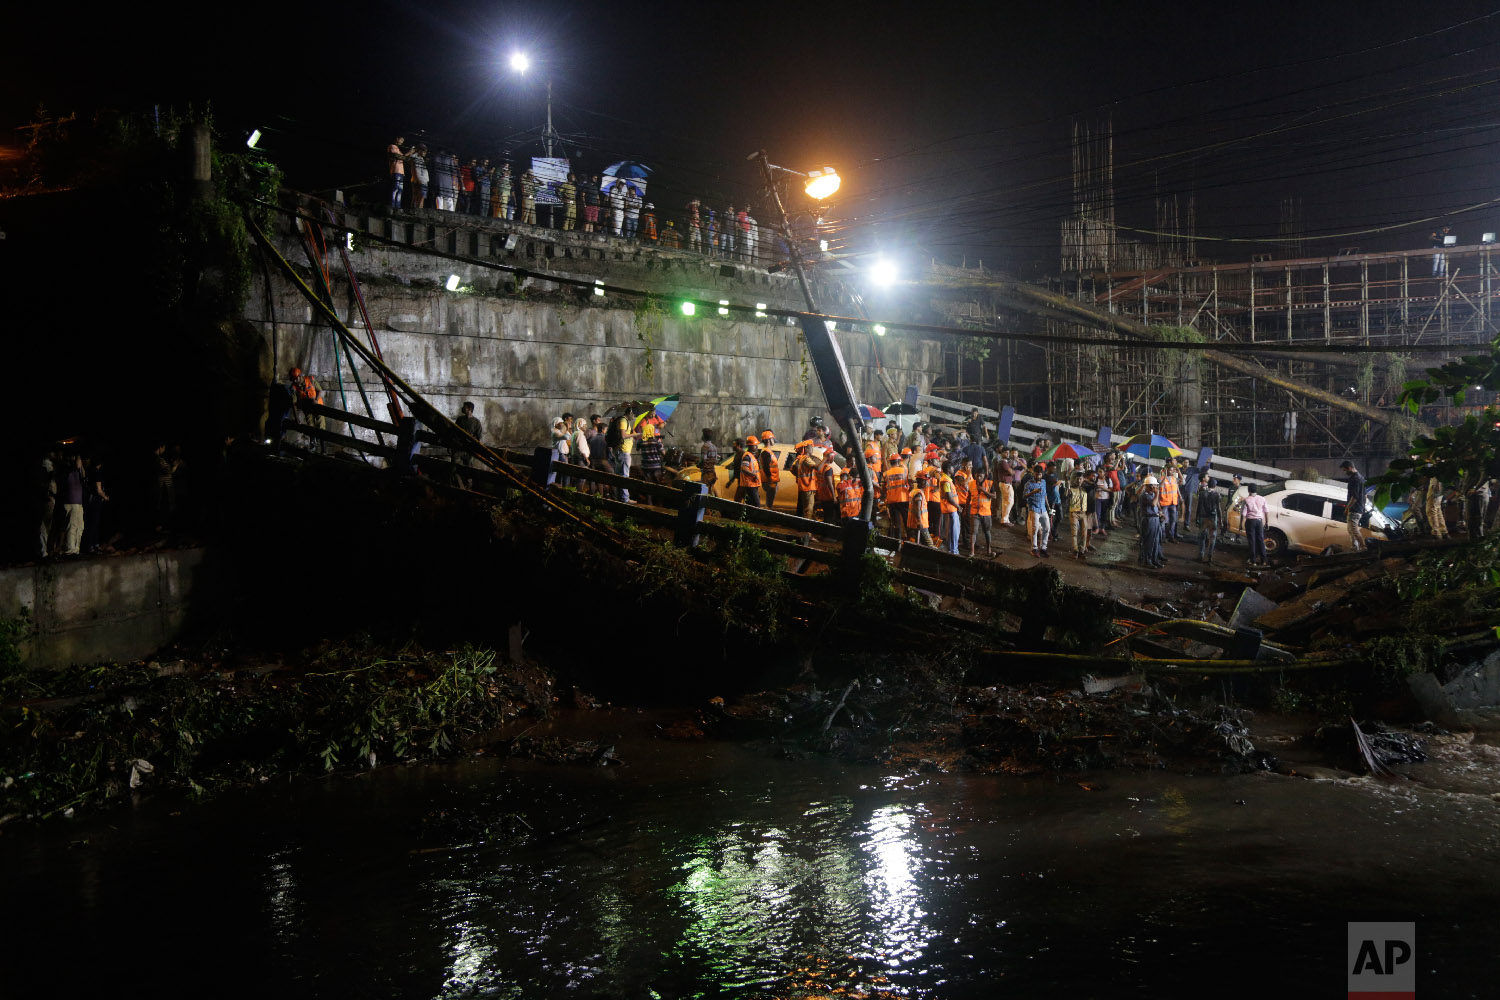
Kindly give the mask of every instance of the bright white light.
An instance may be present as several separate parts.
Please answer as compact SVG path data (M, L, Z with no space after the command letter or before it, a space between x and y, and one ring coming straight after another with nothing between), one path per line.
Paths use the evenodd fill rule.
M719 303L718 314L722 316L729 316L729 310L727 307L729 304L728 300L718 300Z
M818 200L824 199L835 193L840 187L841 179L833 168L822 168L810 172L808 181L805 186L805 192L811 197Z
M875 324L872 329L877 336L884 336L887 332L887 328L881 324Z
M254 129L250 134L246 142L246 146L251 149L255 149L262 135L260 129Z
M894 283L898 277L898 271L895 263L882 257L876 261L870 269L871 278L877 285L888 286Z
M605 295L605 291L603 287L604 283L603 280L595 279L593 284L597 287L594 288L594 295L601 297Z
M510 66L515 72L523 74L528 71L530 64L529 56L522 52L515 52L510 59Z
M829 320L825 322L826 329L831 333L835 331L836 325L836 321Z
M455 291L459 288L461 279L458 275L453 274L448 277L445 287L449 291Z
M766 318L767 314L764 310L767 308L767 304L762 302L757 302L755 316L758 318Z
M345 246L346 250L351 252L355 250L353 235L352 231L346 234Z
M820 252L827 252L829 245L827 240L819 240Z

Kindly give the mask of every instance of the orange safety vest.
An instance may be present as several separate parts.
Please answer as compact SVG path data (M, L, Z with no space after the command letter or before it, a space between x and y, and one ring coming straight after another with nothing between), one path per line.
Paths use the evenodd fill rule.
M758 454L747 450L741 458L739 476L740 487L757 488L761 485L761 478Z
M769 447L762 447L761 454L764 458L764 467L766 474L766 482L773 487L779 483L781 468L776 456Z
M970 493L970 511L982 516L990 516L992 503L993 483L992 479L987 479Z
M894 464L883 473L883 485L885 493L885 499L887 503L897 503L908 502L910 497L910 486L904 465Z
M321 405L323 401L322 393L309 374L303 374L293 381L294 390L299 397Z
M877 477L882 473L884 468L880 449L872 445L865 449L865 453L866 461L872 472Z
M941 513L946 514L955 512L959 509L956 489L952 478L945 473L940 475L939 486L939 503Z
M907 527L925 529L929 528L927 499L925 495L920 489L912 493L907 519Z
M972 476L959 472L953 476L957 505L961 509L967 509L973 485Z
M801 492L810 492L816 490L816 478L817 468L806 461L803 456L799 456L795 464L797 489Z
M841 515L846 518L858 517L861 511L861 501L856 489L852 476L846 474L841 480L838 487L838 497Z
M939 474L931 464L924 466L923 470L927 476L927 483L923 491L928 504L937 503L939 494Z
M820 468L816 475L816 499L821 502L831 501L835 499L834 485L831 479L833 468L831 464Z
M1160 505L1167 506L1177 505L1179 501L1179 490L1175 479L1169 478L1164 478L1161 484L1160 497Z

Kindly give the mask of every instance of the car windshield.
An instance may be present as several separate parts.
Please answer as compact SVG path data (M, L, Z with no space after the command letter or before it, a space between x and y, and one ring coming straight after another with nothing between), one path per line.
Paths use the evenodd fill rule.
M1268 496L1276 493L1285 492L1288 488L1288 481L1284 480L1272 484L1260 486L1258 491L1261 496Z

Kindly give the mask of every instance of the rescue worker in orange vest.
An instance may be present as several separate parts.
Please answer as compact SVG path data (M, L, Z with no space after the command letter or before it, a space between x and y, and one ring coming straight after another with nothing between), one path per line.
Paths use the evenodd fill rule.
M760 496L761 472L757 438L751 435L746 438L745 449L740 459L738 480L739 484L736 496L736 501L752 506L761 506Z
M993 556L991 505L994 492L994 483L990 476L987 460L975 475L969 496L968 538L969 542L969 556L974 556L977 539L977 534L981 531L986 535L986 557Z
M929 481L929 477L924 469L918 473L915 479L916 488L912 491L907 518L907 526L913 539L919 544L931 546L932 541L929 529L928 505L926 491Z
M892 534L899 540L904 541L911 492L908 474L905 465L898 461L892 461L882 473L882 483L886 507L892 529Z
M1163 540L1176 542L1180 541L1178 535L1180 494L1178 473L1173 465L1169 464L1162 477L1160 487L1159 504L1164 515Z
M826 449L816 477L816 494L818 511L824 520L830 523L836 523L841 519L838 507L836 485L839 468L833 460L831 450Z
M774 507L782 470L777 457L771 446L775 443L774 433L768 429L761 433L761 449L759 453L762 471L762 481L765 492L765 505L768 509Z
M798 497L797 515L808 519L813 517L817 486L818 462L811 457L812 440L804 440L796 446L796 458L793 464Z
M857 489L857 478L851 469L846 469L838 481L837 490L838 503L841 517L845 519L858 518L861 512L861 499Z
M882 453L872 435L868 435L864 452L867 464L875 481L879 482L884 470L884 465Z
M305 374L300 367L292 367L289 372L289 379L299 418L305 425L322 429L325 425L325 417L321 414L304 412L300 406L304 402L323 405L324 399L318 384L310 374Z
M953 468L951 462L944 465L939 475L938 489L940 514L943 522L943 540L946 551L954 555L958 554L958 546L960 534L959 515L960 506L954 481L952 477Z
M955 470L952 476L954 484L957 506L959 514L959 538L960 546L967 542L967 514L973 477L971 460L966 457L955 462Z

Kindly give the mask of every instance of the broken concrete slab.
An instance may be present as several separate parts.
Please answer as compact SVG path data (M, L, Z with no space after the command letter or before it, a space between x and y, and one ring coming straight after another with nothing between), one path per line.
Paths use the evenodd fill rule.
M1408 687L1426 717L1446 728L1485 731L1500 731L1500 650L1495 650L1483 659L1462 668L1445 683L1431 672L1408 676Z
M1276 609L1279 604L1255 589L1247 588L1240 596L1228 625L1235 628L1248 626L1262 616Z

